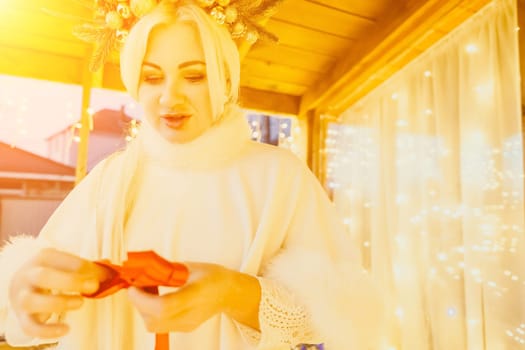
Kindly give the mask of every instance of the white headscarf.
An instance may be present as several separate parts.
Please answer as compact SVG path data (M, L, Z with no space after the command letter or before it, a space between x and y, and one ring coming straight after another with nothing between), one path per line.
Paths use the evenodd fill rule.
M217 120L224 113L224 106L228 103L237 103L240 81L240 61L237 48L227 29L220 25L200 7L186 1L179 5L168 2L162 2L150 13L138 21L131 30L121 53L120 63L122 80L127 90L133 98L137 99L139 86L142 63L146 53L150 34L157 25L185 21L195 25L199 33L205 56L213 119Z

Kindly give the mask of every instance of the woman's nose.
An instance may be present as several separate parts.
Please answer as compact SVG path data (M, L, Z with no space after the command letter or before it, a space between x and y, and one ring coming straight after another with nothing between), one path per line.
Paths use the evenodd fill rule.
M172 107L176 105L184 104L186 101L186 96L183 91L181 84L177 80L172 82L167 82L162 92L159 102L162 106L167 107Z

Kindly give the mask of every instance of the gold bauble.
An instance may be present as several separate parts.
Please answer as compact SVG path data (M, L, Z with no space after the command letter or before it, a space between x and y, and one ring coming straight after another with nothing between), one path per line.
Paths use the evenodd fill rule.
M211 10L210 15L220 24L224 24L226 17L223 7L217 6Z
M131 0L130 3L130 7L131 11L136 17L140 18L152 11L157 4L157 0Z
M120 16L124 19L128 19L131 15L131 11L129 6L126 4L121 3L117 5L117 11Z
M121 28L123 24L123 20L121 16L115 11L111 11L106 14L105 21L108 26L113 29L117 29Z
M232 31L232 35L236 37L242 36L244 33L246 29L246 28L245 24L241 22L238 22L234 24Z
M238 16L238 13L236 8L232 7L227 7L224 12L225 14L225 21L230 24L235 22Z
M122 44L127 40L129 33L129 31L127 30L117 30L116 35L117 40Z
M245 38L246 41L251 44L255 43L258 39L258 35L256 31L251 30L246 33Z
M230 1L231 0L217 0L217 2L220 6L225 7L228 5L229 5Z

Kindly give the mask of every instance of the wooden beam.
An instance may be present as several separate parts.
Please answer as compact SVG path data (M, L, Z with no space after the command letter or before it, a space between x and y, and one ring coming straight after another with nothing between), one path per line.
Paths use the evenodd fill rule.
M79 57L69 56L43 51L24 48L5 46L0 42L0 74L52 81L69 84L83 85L83 70L84 60L81 54ZM120 77L120 72L118 64L107 62L104 67L103 74L100 78L102 80L94 87L101 87L106 89L122 91L125 90ZM80 50L85 53L88 48L84 46Z
M89 136L92 126L92 111L88 110L90 105L92 88L96 86L96 84L101 82L100 74L94 74L89 71L89 58L92 53L92 50L88 50L88 54L84 62L82 85L81 121L80 119L81 126L79 133L80 140L78 145L78 149L76 163L75 184L77 184L87 175L87 167L89 140Z
M90 45L88 49L85 50L85 58L83 59L82 82L82 92L81 115L81 127L79 131L80 140L78 145L77 154L75 180L75 184L78 184L87 174L88 157L89 141L89 135L93 128L93 113L90 109L92 88L97 87L102 87L103 81L104 67L102 67L96 72L92 72L89 67L91 58L94 52L94 46Z
M518 8L518 27L520 28L518 34L519 45L520 57L520 74L522 78L521 81L521 94L522 116L524 111L523 109L525 105L525 0L518 0L517 4ZM524 126L525 128L525 124L521 124Z
M102 83L102 87L106 89L121 91L126 91L121 79L120 71L120 67L118 63L108 62L104 66L103 70Z
M86 77L83 73L84 60L80 58L44 52L36 50L7 47L0 44L0 74L4 74L23 77L53 81L70 84L84 85ZM296 96L271 92L245 87L241 87L241 103L244 107L272 113L298 115L300 98ZM104 66L103 75L98 77L93 86L108 89L121 91L125 90L120 78L120 71L118 65L109 62ZM86 52L87 48L85 46L82 51Z
M321 114L316 110L309 110L306 117L308 124L307 162L308 166L328 193L330 196L331 194L326 185L326 163L325 142L327 135L328 128L330 123L336 122L336 118L330 116Z
M24 50L42 52L59 56L73 57L81 59L86 49L90 45L79 41L68 41L47 36L37 33L19 31L15 28L10 28L1 23L0 24L0 46L10 47L14 49L20 49Z
M436 42L450 31L484 6L488 4L491 0L413 0L407 2L406 7L392 11L389 15L378 23L378 28L382 28L359 43L353 52L349 53L348 57L336 64L330 73L304 94L301 103L300 114L304 114L309 110L316 108L323 112L337 115L356 102Z
M375 19L364 16L351 11L347 11L340 8L341 6L335 7L312 0L308 1L296 1L283 1L280 6L278 11L273 17L274 19L288 21L309 27L315 27L316 31L333 34L343 37L350 38L359 36L362 29L374 28L375 23ZM346 2L357 2L353 1L346 0Z
M82 84L82 64L81 59L32 50L8 47L0 44L0 74L4 74L29 78L46 80L78 85Z
M3 8L0 12L0 22L3 28L10 28L10 33L35 34L45 32L44 36L51 39L67 41L73 42L77 40L72 33L73 26L79 23L63 18L58 15L54 16L44 12L40 6L31 9L21 9L19 6L22 1L13 1L13 5Z
M304 116L307 121L307 164L311 171L317 176L318 168L318 161L319 159L318 154L319 150L320 122L320 118L316 114L314 110L309 110Z
M299 109L300 97L296 96L282 94L245 87L241 87L240 98L240 103L243 108L251 109L276 114L298 115Z

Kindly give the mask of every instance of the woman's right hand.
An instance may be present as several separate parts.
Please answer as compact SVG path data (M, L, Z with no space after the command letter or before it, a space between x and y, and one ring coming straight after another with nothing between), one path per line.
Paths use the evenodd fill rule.
M67 325L57 320L53 323L47 322L53 313L60 315L68 311L80 308L83 302L82 294L90 294L97 291L100 283L111 276L110 272L101 266L77 256L50 248L42 250L15 273L11 281L9 292L10 303L19 321L21 328L27 335L40 338L55 338L65 335L69 329Z

